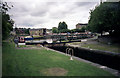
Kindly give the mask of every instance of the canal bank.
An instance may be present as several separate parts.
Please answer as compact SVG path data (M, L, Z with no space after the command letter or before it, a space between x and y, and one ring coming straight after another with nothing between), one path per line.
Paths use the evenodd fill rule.
M107 51L96 50L87 48L83 48L78 46L72 45L66 45L67 42L63 42L61 43L51 43L47 44L49 43L43 44L45 43L42 44L41 42L42 45L52 49L57 50L61 52L66 53L66 49L68 48L72 48L74 52L74 56L87 60L88 60L95 63L101 64L101 65L109 67L120 71L120 66L119 68L120 64L118 64L120 59L120 54L119 53L115 53ZM30 43L27 45L31 45L31 43ZM83 40L81 41L86 41L84 40Z
M52 49L57 50L61 52L66 53L66 49L68 48L72 48L74 52L74 56L80 58L93 62L104 66L106 67L104 68L108 67L112 68L113 69L119 70L120 72L120 67L119 69L120 64L118 64L120 59L120 54L118 53L113 53L106 51L108 52L104 51L96 50L84 48L79 47L70 45L66 45L66 43L53 43L47 44L49 43L45 44L43 42L44 46L45 46ZM101 67L103 68L105 67Z
M48 48L50 48L61 52L66 53L66 49L69 47L73 49L74 51L74 56L87 60L91 61L92 62L100 64L104 66L111 67L109 68L115 69L119 71L120 71L120 67L118 66L120 66L119 62L120 58L120 53L116 53L108 51L94 50L95 49L82 48L76 45L66 45L64 46L52 46Z
M113 69L106 66L104 66L100 64L95 63L88 60L83 59L75 56L72 56L73 60L75 59L81 61L82 61L89 64L97 67L109 72L116 76L120 77L120 74L118 70ZM61 54L66 55L66 53L56 50L51 48L45 47L47 50L51 50L55 52L57 52ZM69 54L68 56L70 56Z
M107 77L111 77L111 76L115 78L112 74L108 72L96 67L81 61L75 60L75 59L71 61L70 59L69 61L69 56L66 56L62 54L58 53L54 52L56 51L52 51L45 49L43 48L45 47L41 47L35 46L41 49L38 49L40 50L34 48L30 49L17 49L13 46L15 45L11 43L3 43L3 60L4 58L3 63L3 76L21 76L19 77L27 76L25 77L30 76L49 76L43 73L46 72L51 73L46 70L46 69L51 68L62 68L68 71L68 73L63 76L77 76L79 77L84 76L88 77L86 76L92 76L90 77L96 76L94 77L99 76L103 77L103 76ZM59 71L55 71L58 73L59 73ZM47 71L43 71L44 69ZM17 65L17 70L16 68ZM57 73L52 73L55 74ZM53 76L55 76L54 74Z

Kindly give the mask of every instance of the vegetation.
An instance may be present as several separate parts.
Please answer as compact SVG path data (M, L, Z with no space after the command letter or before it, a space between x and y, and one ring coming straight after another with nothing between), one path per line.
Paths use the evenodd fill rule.
M79 61L74 59L73 61L69 60L69 56L66 56L50 50L47 50L42 47L38 49L18 49L14 48L14 44L12 43L3 42L3 48L2 64L3 68L2 73L3 76L62 76L60 75L65 76L114 76L108 72L96 67L90 65L90 64Z
M115 44L109 45L104 43L92 41L89 41L85 42L79 42L69 43L69 44L81 47L83 47L87 48L100 50L113 52L120 53L120 47L119 49L120 45L119 44Z
M25 45L19 45L19 48L28 47Z
M67 24L63 21L64 22L60 22L58 26L58 30L60 31L64 29L68 29Z
M80 29L74 29L70 30L71 33L80 32L85 32L86 28L87 27L83 27Z
M44 36L37 35L33 35L33 38L44 37Z
M95 8L94 10L91 10L90 14L90 18L87 29L93 32L101 33L101 36L104 31L107 32L109 32L111 36L113 33L114 36L120 34L120 30L119 32L120 28L120 21L119 23L120 19L119 16L120 18L120 2L105 2Z
M58 28L57 27L53 27L52 30L53 33L58 33Z
M9 7L11 6L7 6L9 5L5 2L2 3L0 3L0 4L2 7L0 13L1 15L2 13L2 39L4 40L8 38L10 34L10 31L12 31L14 22L10 17L10 15L6 12L10 9L12 9L10 8L14 6Z
M65 33L69 32L70 33L81 32L85 32L86 28L87 27L83 27L80 29L70 29L72 30L68 29L67 24L63 21L64 22L60 22L58 25L58 29L57 27L53 27L52 30L53 33Z
M30 28L19 28L15 27L15 30L17 35L24 34L30 34L29 31Z
M120 53L120 51L119 46L108 45L104 45L103 47L103 45L93 44L86 44L81 46L84 47L88 48L101 50L105 51L109 51L113 52Z

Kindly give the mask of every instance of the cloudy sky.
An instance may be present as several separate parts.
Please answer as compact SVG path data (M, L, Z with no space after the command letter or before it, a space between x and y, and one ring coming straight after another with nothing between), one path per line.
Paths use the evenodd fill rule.
M81 0L76 1L71 0L67 1L69 0L60 0L62 1L55 0L50 1L50 0L49 1L43 0L45 1L41 0L33 0L29 1L24 0L20 1L11 1L13 2L8 1L14 6L10 11L9 9L9 12L12 17L12 18L15 22L16 27L20 27L33 28L45 28L49 29L53 27L58 27L58 23L64 21L67 23L69 29L74 29L76 24L79 23L88 23L89 18L90 14L89 16L90 9L94 9L95 6L98 5L100 0L93 1L89 2L84 0L82 1L83 0L79 1Z

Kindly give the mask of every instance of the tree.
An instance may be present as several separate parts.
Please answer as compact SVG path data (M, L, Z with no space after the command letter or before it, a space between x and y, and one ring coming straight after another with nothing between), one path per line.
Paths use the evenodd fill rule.
M64 22L59 22L58 29L59 32L64 30L68 29L67 26L67 24L63 21Z
M6 12L10 9L11 9L5 1L4 3L0 3L0 4L2 7L2 8L0 12L1 15L2 13L2 39L4 40L8 38L10 34L11 33L9 32L13 30L13 26L14 22L10 17L10 15ZM13 6L12 5L12 7L13 7Z
M24 32L25 34L29 34L29 29L31 28L24 28Z
M87 27L82 27L81 30L81 32L85 32L86 28Z
M68 29L61 29L63 30L59 30L59 32L64 33L70 32L70 30Z
M53 27L52 30L53 33L58 33L58 28L57 27Z
M119 16L120 18L120 2L105 2L95 8L94 10L91 10L90 15L90 19L88 24L87 29L93 32L101 33L102 35L103 31L111 33L115 33L120 34L120 21L119 23L120 19Z

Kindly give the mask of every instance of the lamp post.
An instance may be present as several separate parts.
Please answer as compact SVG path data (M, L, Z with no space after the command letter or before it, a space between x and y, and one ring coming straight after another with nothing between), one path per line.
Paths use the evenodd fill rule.
M100 0L100 6L102 4L102 0Z
M61 44L61 30L60 32L60 39L59 40Z

